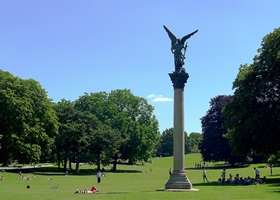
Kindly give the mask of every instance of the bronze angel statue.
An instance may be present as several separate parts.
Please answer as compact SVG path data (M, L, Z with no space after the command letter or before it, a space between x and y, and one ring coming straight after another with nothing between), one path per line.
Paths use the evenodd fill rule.
M164 28L168 34L168 35L171 40L171 50L174 55L175 72L180 72L183 68L185 56L186 51L187 47L187 42L185 46L185 43L187 39L188 39L197 32L199 31L197 30L187 35L180 39L181 38L176 38L176 37L167 27L163 25Z

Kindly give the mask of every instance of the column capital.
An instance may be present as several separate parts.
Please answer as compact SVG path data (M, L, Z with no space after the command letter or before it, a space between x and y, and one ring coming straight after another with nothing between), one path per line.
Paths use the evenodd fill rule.
M189 77L188 73L184 72L172 72L174 73L169 73L169 75L173 84L174 89L175 89L179 88L184 89L185 84L187 81Z

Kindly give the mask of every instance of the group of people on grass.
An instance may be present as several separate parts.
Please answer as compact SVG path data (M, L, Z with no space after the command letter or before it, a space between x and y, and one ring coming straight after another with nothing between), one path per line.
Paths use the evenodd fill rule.
M234 176L233 178L232 174L229 174L229 178L226 179L226 169L223 169L221 176L222 177L218 179L218 183L225 184L242 184L246 185L259 184L264 184L266 180L266 176L265 175L262 179L260 176L259 170L255 168L254 167L255 173L255 178L249 176L244 178L239 176L239 174L236 174L235 178Z

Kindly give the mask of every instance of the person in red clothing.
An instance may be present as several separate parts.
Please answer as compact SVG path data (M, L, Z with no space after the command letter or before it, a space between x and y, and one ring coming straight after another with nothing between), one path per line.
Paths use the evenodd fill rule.
M93 193L98 192L100 191L94 186L92 186L91 190Z

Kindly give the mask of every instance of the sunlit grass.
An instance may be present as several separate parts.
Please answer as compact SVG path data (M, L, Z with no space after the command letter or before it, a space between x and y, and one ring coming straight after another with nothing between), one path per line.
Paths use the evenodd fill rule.
M147 163L135 166L131 165L117 165L118 173L111 173L108 168L100 184L96 184L97 178L94 170L94 166L86 165L81 165L81 175L76 175L70 171L68 177L62 172L58 174L56 169L50 170L56 172L53 174L34 174L30 172L24 175L34 176L33 180L25 181L21 180L17 173L12 173L8 172L2 173L0 175L5 177L5 181L0 181L0 199L19 199L23 200L42 199L99 199L118 199L122 200L129 199L208 199L222 200L229 199L280 199L280 168L278 167L273 169L273 176L270 176L270 171L265 164L250 165L239 168L227 168L227 178L230 173L234 175L238 173L241 176L254 176L254 167L258 167L262 176L267 176L267 183L263 185L251 185L247 186L241 185L221 185L216 183L221 174L223 163L208 163L207 174L210 183L204 183L202 177L202 170L195 167L195 163L200 163L201 158L199 154L186 155L185 161L186 163L187 175L195 188L200 190L197 192L175 192L155 191L158 189L163 188L169 177L168 172L169 168L173 166L173 157L163 158L154 158L152 163ZM94 184L101 191L96 194L74 194L75 189L90 189ZM52 186L59 186L59 189L51 189ZM25 188L30 184L30 189ZM51 177L54 180L46 180Z

